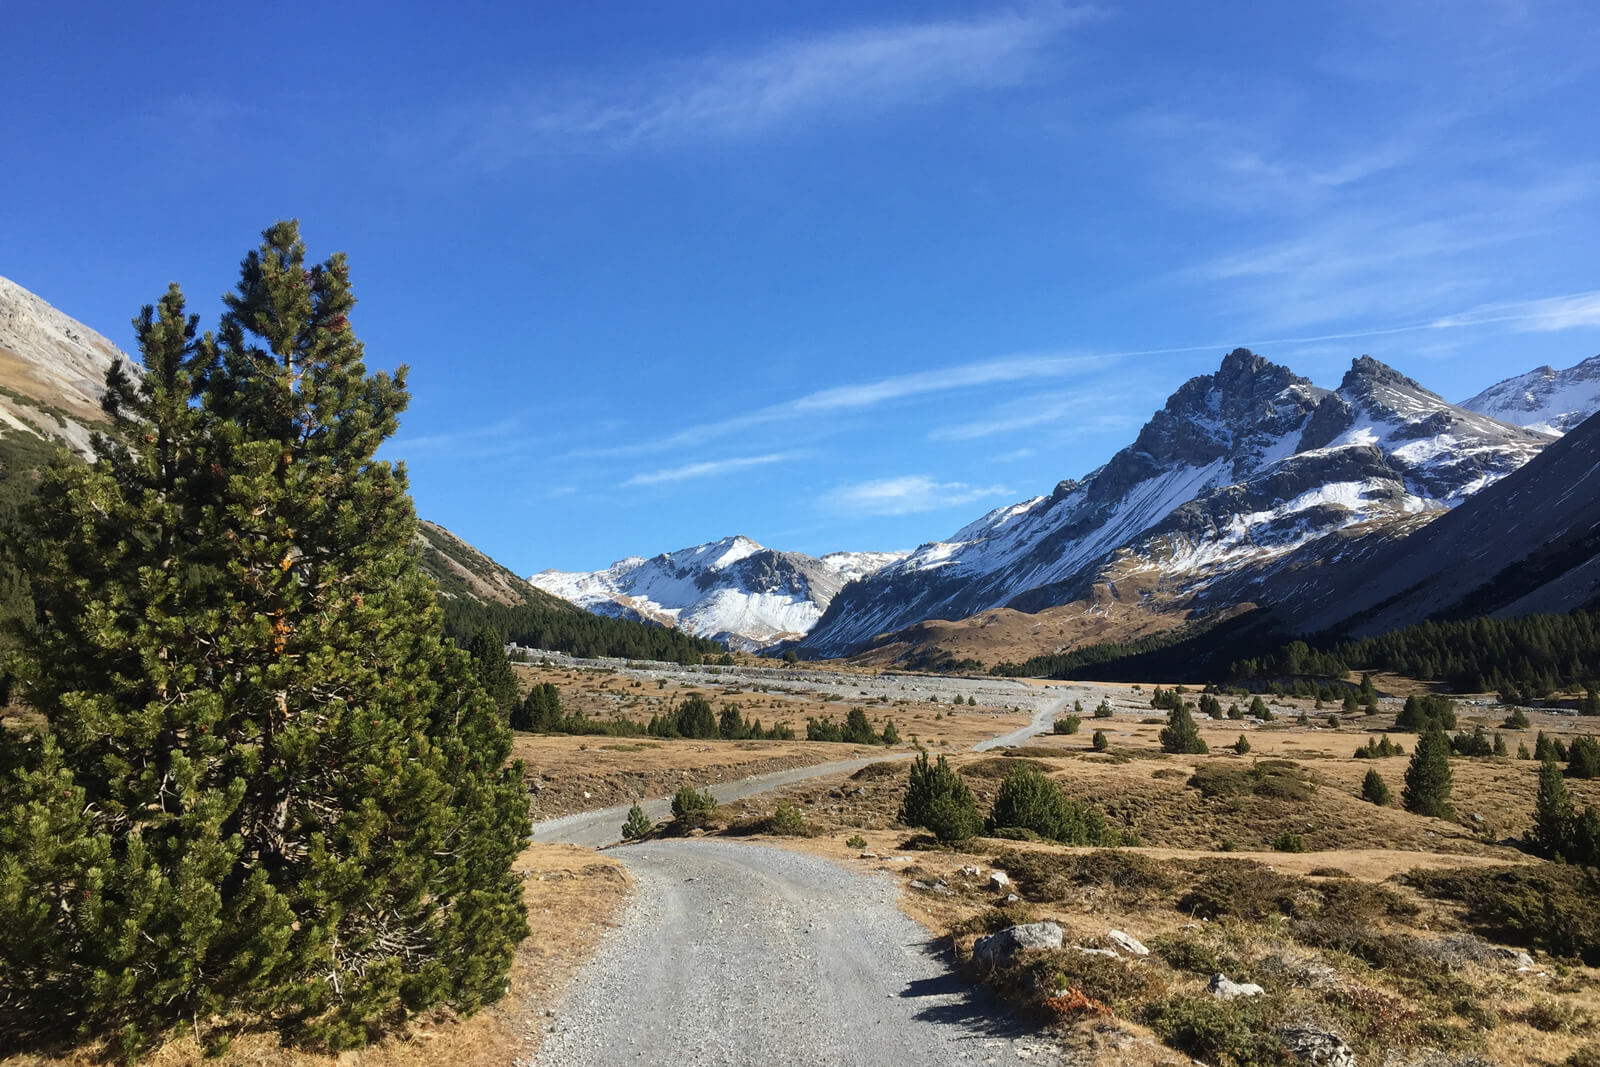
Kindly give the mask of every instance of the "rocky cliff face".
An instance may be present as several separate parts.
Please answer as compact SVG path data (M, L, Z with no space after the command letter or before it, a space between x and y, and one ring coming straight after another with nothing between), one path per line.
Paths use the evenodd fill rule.
M769 549L746 537L736 536L646 559L632 556L598 572L544 571L528 579L533 585L596 613L641 619L680 627L698 635L718 639L732 647L753 648L798 637L810 629L839 591L855 579L902 557L895 553L832 553L819 558Z
M925 546L839 595L800 647L813 655L841 655L860 649L879 636L927 619L957 619L1002 606L1031 612L1085 598L1097 583L1140 575L1142 589L1162 589L1177 603L1197 602L1218 579L1261 568L1317 539L1360 525L1447 509L1526 463L1550 438L1458 408L1369 356L1355 360L1337 390L1327 391L1242 348L1227 355L1216 373L1187 381L1141 431L1135 442L1081 481L1062 481L1050 495L996 510L945 541Z

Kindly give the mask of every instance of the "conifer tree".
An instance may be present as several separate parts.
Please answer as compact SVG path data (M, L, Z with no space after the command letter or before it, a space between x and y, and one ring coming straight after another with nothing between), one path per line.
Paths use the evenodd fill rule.
M1376 768L1369 768L1363 780L1362 789L1362 795L1364 799L1378 806L1386 806L1390 799L1390 790Z
M57 467L45 479L22 544L38 620L20 635L19 665L31 702L49 723L40 741L0 751L0 909L9 926L0 944L0 985L10 993L0 1029L69 1019L81 1034L108 1035L131 1056L175 1024L274 1025L291 1041L332 1049L352 1047L435 1004L469 1012L503 994L512 952L527 930L512 865L529 821L518 768L506 766L510 735L463 652L443 639L434 590L409 549L416 527L403 470L374 457L407 402L403 375L368 374L347 317L354 304L342 255L309 267L294 223L277 223L245 260L216 336L200 336L176 286L135 320L144 374L113 367L105 398L114 433L96 441L93 465Z
M1564 856L1570 849L1576 814L1559 766L1552 759L1541 763L1534 813L1533 827L1529 835L1530 842L1546 856Z
M517 700L517 687L516 678L505 652L505 645L500 635L490 629L480 629L469 645L469 652L479 683L504 714L509 715Z
M1432 722L1420 737L1407 770L1402 800L1405 809L1416 814L1454 820L1455 814L1450 799L1452 788L1452 773L1449 763L1450 741L1436 722Z
M1092 735L1091 746L1095 752L1103 752L1109 750L1109 741L1106 733L1102 730L1095 730Z
M1198 728L1187 707L1181 705L1168 712L1168 725L1160 731L1159 738L1162 750L1169 753L1190 754L1201 754L1209 751L1207 744L1200 735Z

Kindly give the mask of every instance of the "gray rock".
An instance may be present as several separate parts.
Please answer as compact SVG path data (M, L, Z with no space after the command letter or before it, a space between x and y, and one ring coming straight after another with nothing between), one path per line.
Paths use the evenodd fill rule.
M1101 956L1115 959L1120 958L1117 952L1111 949L1097 948L1092 948L1079 945L1071 946L1072 950L1082 954L1089 955Z
M981 875L982 869L974 865L966 865L961 868L959 873L966 877L975 878Z
M989 879L989 888L996 891L1005 890L1010 886L1011 881L1005 872L997 870L991 873Z
M1279 1030L1279 1036L1300 1062L1320 1067L1358 1067L1358 1062L1353 1051L1345 1041L1336 1034L1307 1026L1287 1026Z
M1123 931L1113 929L1108 931L1107 938L1122 951L1134 956L1148 956L1150 950L1142 943Z
M1063 935L1061 927L1053 922L1044 922L1016 925L979 939L975 943L973 953L974 961L983 966L996 966L1008 963L1021 951L1041 949L1058 949L1062 947Z
M1262 995L1265 991L1260 985L1253 983L1235 983L1222 974L1218 973L1212 976L1207 987L1207 993L1220 1000L1231 1000L1241 997L1252 997Z

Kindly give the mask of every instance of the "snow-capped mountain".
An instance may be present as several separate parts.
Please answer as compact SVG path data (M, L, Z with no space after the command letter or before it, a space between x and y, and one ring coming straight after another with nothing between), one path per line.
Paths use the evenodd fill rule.
M1600 410L1600 354L1569 368L1559 371L1547 366L1504 380L1463 402L1460 407L1554 436L1563 434Z
M753 648L801 636L814 625L837 593L846 585L904 557L905 553L837 552L818 557L769 549L741 535L649 558L629 557L597 572L542 571L528 579L533 585L596 613L651 620L723 641L733 647Z
M1144 573L1142 588L1160 587L1179 600L1191 600L1219 577L1265 564L1315 539L1359 524L1446 509L1521 466L1552 439L1457 407L1374 359L1359 357L1333 392L1240 348L1226 356L1217 372L1187 381L1143 428L1135 442L1081 481L1063 481L1050 495L994 510L945 541L929 544L840 593L800 647L814 655L845 655L882 635L927 619L959 619L1002 606L1030 612L1079 600L1097 583Z
M0 387L0 437L19 432L50 440L60 440L81 454L88 454L91 427L104 419L99 406L107 370L122 354L109 340L10 280L0 276Z

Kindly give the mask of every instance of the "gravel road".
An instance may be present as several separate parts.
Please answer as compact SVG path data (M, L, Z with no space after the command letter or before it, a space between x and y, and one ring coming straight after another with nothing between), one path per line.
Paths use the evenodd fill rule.
M858 874L819 858L772 848L709 840L680 840L627 846L617 852L638 883L623 922L580 974L556 1010L556 1021L532 1063L538 1067L639 1064L760 1066L765 1067L1058 1063L1050 1045L1006 1020L1003 1012L958 980L929 943L929 934L897 909L898 886L888 876Z

